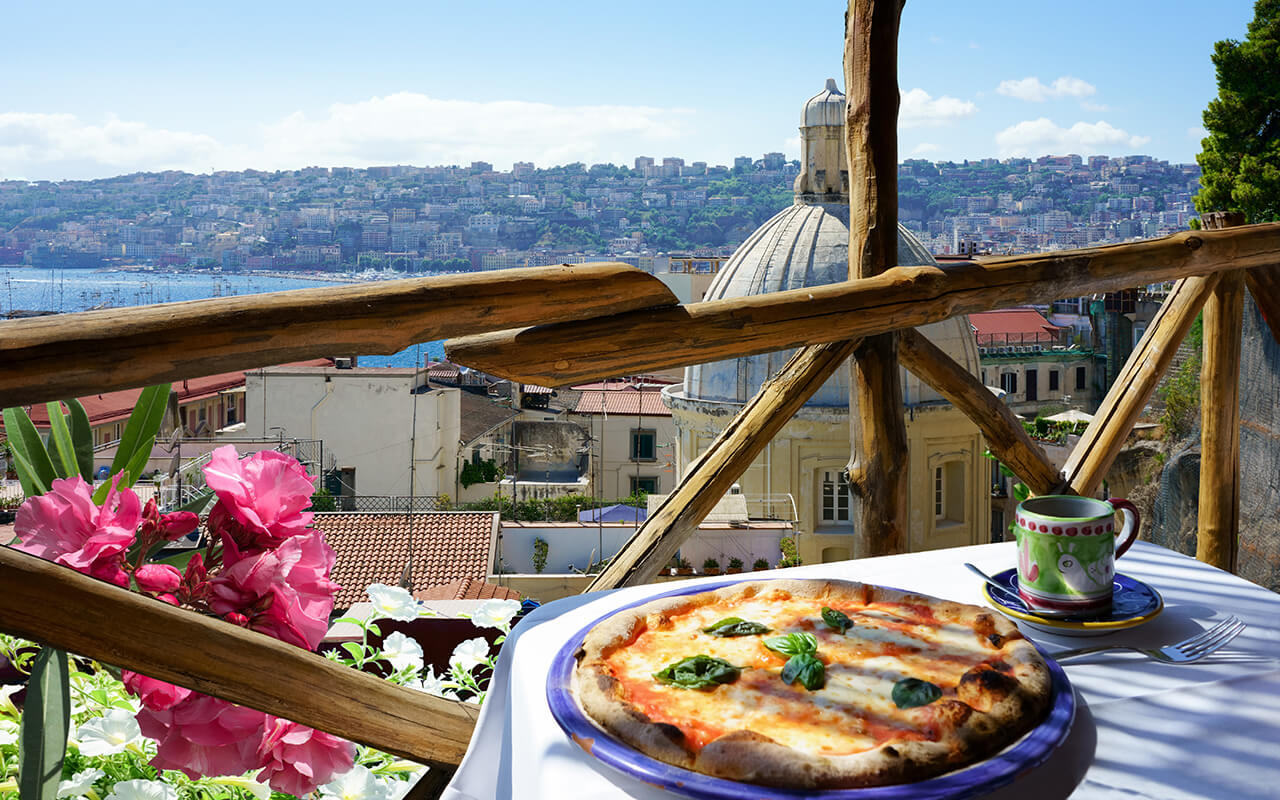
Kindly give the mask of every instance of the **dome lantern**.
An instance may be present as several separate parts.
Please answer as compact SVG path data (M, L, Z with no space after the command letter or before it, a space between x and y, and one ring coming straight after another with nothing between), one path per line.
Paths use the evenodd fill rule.
M835 80L829 78L823 91L809 99L804 106L801 129L801 173L797 176L794 186L797 203L848 203L848 171L844 140L846 97L837 87Z

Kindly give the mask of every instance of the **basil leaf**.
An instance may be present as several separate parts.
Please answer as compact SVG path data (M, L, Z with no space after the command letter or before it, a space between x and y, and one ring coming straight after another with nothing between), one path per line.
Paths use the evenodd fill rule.
M767 633L770 629L762 623L746 621L738 617L728 617L703 630L703 632L719 637L735 637Z
M661 683L687 689L697 689L712 688L717 685L735 682L740 675L741 669L721 659L702 654L688 657L669 665L659 672L655 673L653 677Z
M805 653L812 654L816 652L817 642L815 635L805 632L797 632L764 640L765 647L784 656L795 656Z
M930 704L942 697L942 690L934 684L915 678L905 678L895 683L892 692L892 699L901 710Z
M829 607L823 606L821 610L821 615L823 620L828 626L842 634L853 625L852 620L844 613Z
M815 655L808 653L801 653L790 658L784 666L781 672L781 679L789 685L799 680L809 691L815 691L822 688L825 684L825 666Z

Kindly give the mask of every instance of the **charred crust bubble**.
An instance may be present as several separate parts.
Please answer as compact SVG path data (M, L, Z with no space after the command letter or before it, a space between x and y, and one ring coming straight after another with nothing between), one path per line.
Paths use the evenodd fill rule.
M899 752L891 746L886 745L882 748L881 752L886 756L892 758L896 758L900 756Z
M655 727L658 732L673 743L679 745L683 745L685 741L685 735L677 726L667 723L655 723Z
M987 639L992 646L996 649L1000 649L1003 645L1005 641L1005 637L996 633L992 633L987 636Z
M1009 675L996 669L992 665L982 664L967 672L963 675L957 687L957 696L966 703L984 705L984 700L994 700L1007 696L1016 690L1018 685L1016 679Z

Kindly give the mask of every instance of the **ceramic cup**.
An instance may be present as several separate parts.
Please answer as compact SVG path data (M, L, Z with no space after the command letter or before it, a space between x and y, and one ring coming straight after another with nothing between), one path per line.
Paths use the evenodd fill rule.
M1033 612L1046 616L1097 616L1111 611L1115 559L1124 554L1136 538L1140 525L1139 513L1132 504L1123 499L1099 500L1085 497L1048 495L1028 499L1018 505L1014 528L1017 542L1019 595ZM1114 518L1119 510L1125 517L1124 526L1117 532Z

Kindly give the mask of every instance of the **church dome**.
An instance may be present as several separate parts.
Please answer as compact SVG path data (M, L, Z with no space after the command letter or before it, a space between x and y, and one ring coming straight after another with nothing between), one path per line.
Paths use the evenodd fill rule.
M846 104L846 97L837 87L835 80L829 78L823 91L814 96L807 101L802 116L802 127L822 126L841 127L845 124Z
M841 282L848 279L848 207L844 205L798 203L774 216L749 237L720 271L703 299L712 300L756 295ZM691 400L744 403L754 396L764 381L777 372L796 351L787 350L688 367L685 371L684 397ZM959 316L918 329L974 375L980 373L977 349L967 317ZM807 407L847 407L849 402L849 369L840 369L808 400ZM936 263L921 243L904 228L899 226L898 265L931 265ZM903 369L903 395L906 405L919 405L943 400L936 392Z

